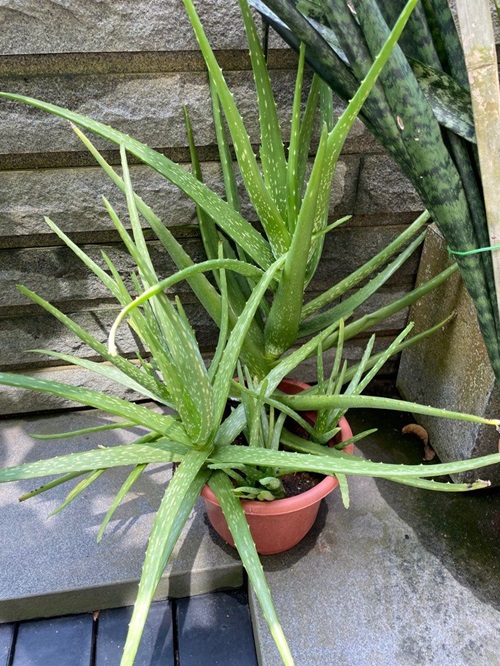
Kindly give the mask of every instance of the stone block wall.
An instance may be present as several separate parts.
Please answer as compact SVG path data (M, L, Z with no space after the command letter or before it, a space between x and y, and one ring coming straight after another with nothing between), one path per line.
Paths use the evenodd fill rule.
M68 107L125 131L190 168L181 104L188 105L207 183L221 188L204 65L180 0L102 0L98 2L79 0L64 4L41 0L8 1L0 5L0 90L25 94ZM68 314L103 340L118 308L99 283L44 224L46 214L97 260L104 248L126 276L130 265L101 201L103 193L121 213L125 210L121 196L92 160L66 122L20 104L2 101L0 105L0 369L39 375L111 390L101 379L90 378L84 370L64 367L50 357L26 352L35 348L47 348L92 359L92 353L52 318L17 291L16 285L25 284ZM353 219L328 237L324 260L310 289L317 292L341 278L388 243L422 208L417 195L361 124L354 126L337 169L331 218L352 213ZM244 37L236 1L201 0L197 4L206 29L246 120L253 140L257 142L257 115ZM180 192L142 164L133 164L130 171L137 190L182 241L195 259L203 256L194 208ZM270 53L270 67L286 133L293 90L295 56L275 38ZM68 406L62 400L0 387L0 415ZM183 303L193 319L203 350L210 352L215 330L191 294L181 285ZM377 297L379 303L413 287L418 260L415 255ZM405 324L406 312L378 327L379 346L384 347ZM160 274L167 274L173 265L152 236L151 250ZM118 151L104 140L94 141L112 163L119 164ZM133 354L134 340L123 326L119 343L123 352ZM363 341L354 341L347 349L348 358L359 358ZM244 212L250 220L258 221L248 202ZM386 370L395 373L395 361Z

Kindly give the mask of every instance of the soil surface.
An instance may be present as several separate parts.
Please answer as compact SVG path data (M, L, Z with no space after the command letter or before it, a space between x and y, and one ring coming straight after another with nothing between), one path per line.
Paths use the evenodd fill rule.
M284 487L286 495L286 497L291 497L296 496L318 485L325 477L319 474L307 472L297 472L284 475L280 477Z

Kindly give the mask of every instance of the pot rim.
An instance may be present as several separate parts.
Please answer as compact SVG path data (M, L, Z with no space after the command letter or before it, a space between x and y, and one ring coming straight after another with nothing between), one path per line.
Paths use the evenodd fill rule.
M241 500L242 507L247 514L262 515L277 515L291 513L300 508L304 508L318 502L325 497L338 486L338 480L334 477L330 476L326 476L322 481L312 488L298 495L291 497L269 501L251 500ZM341 417L339 424L341 430L339 434L343 442L352 437L352 432L348 422L345 417ZM201 492L202 497L209 502L215 505L219 505L215 495L208 485L205 485ZM292 382L296 385L302 383L296 382ZM303 384L300 388L308 386Z

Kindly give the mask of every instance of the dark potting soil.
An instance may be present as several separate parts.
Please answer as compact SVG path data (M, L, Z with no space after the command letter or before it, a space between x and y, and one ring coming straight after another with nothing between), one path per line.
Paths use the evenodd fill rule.
M284 487L286 497L293 497L309 490L319 484L325 477L319 474L308 472L297 472L284 475L280 477Z

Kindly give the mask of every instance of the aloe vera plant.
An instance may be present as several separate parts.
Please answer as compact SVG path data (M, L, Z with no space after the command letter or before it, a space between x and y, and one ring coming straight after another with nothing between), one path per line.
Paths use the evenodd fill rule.
M490 246L483 196L476 157L474 124L464 56L447 0L418 3L400 40L359 115L366 126L394 158L416 189L455 255L465 284L475 303L478 320L495 375L500 379L500 328L491 257L491 252L466 253ZM296 51L301 43L306 44L306 61L342 99L350 100L369 69L377 53L404 5L404 1L372 0L249 0Z
M102 282L122 308L105 345L55 307L23 286L21 292L52 314L101 357L105 364L47 351L55 358L98 373L165 407L165 414L89 389L0 372L0 384L62 396L120 417L119 427L143 426L148 433L129 445L95 449L0 470L0 482L49 476L57 478L22 498L30 497L77 478L78 482L60 508L64 508L110 468L124 465L133 467L102 523L100 539L116 508L147 466L154 462L179 462L157 511L146 552L138 595L122 660L123 666L133 663L150 603L173 547L203 486L208 483L222 507L239 553L285 665L294 662L279 623L261 565L232 479L243 469L273 470L275 477L294 469L337 476L347 506L349 475L369 475L432 490L465 491L487 486L486 480L470 484L445 484L429 478L494 464L500 460L500 454L467 461L430 466L381 465L323 446L336 431L339 419L350 406L406 410L498 426L500 422L399 401L363 396L362 392L389 356L408 344L409 325L384 353L373 354L373 335L360 362L350 369L341 359L344 342L409 303L453 273L454 266L421 289L369 315L348 322L355 309L380 287L422 241L411 240L427 221L427 214L420 217L403 235L349 277L304 305L304 290L318 263L324 234L331 231L327 221L328 197L335 163L348 130L380 72L416 1L410 0L367 77L336 127L329 127L329 97L316 78L303 117L299 109L305 51L301 53L289 153L283 151L263 57L245 1L241 1L256 77L262 121L262 147L260 164L253 153L243 123L205 37L192 3L184 1L209 68L215 118L225 116L246 188L263 224L261 234L240 214L231 164L222 132L219 143L228 199L222 199L201 182L193 145L194 176L133 138L88 118L44 102L3 94L61 116L120 145L121 175L108 164L79 129L74 129L110 178L125 195L130 220L126 226L108 201L103 202L135 266L130 290L110 258L104 254L105 271L47 218L48 226ZM208 258L196 264L134 190L127 155L134 155L179 186L197 205ZM206 367L194 332L179 299L172 302L164 291L185 279L220 329L214 357ZM301 396L285 397L277 390L281 381L307 358L318 356L318 386ZM179 270L161 281L156 273L142 229L142 216L173 258ZM238 446L234 439L246 428L255 440L257 419L267 405L274 415L276 435L266 436L269 446ZM115 345L115 331L126 320L149 354L135 362L121 355ZM308 180L305 165L317 99L324 122L317 154ZM286 415L308 430L309 440L290 432L283 422ZM305 423L297 410L305 408L319 411L315 428ZM323 354L337 347L331 375L324 377ZM246 383L233 381L240 360L247 365ZM225 406L231 396L238 406L224 419ZM355 294L334 305L341 296L355 288ZM58 433L56 437L70 437L76 433ZM92 429L99 435L106 427ZM381 272L365 282L377 269Z

